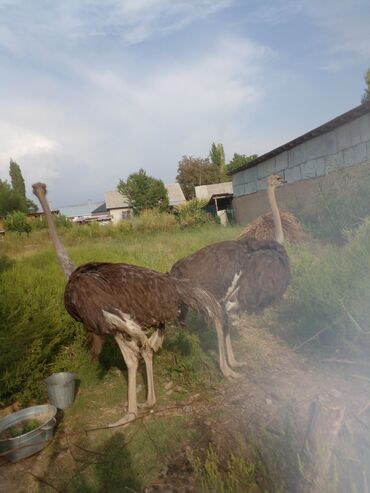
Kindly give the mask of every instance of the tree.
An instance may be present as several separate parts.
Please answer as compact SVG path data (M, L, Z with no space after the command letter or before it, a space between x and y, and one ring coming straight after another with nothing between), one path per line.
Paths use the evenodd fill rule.
M117 188L119 192L127 197L132 207L135 214L140 214L141 211L145 209L158 209L161 211L166 211L169 206L168 194L163 181L147 175L144 169L140 169L137 173L130 174L126 181L120 180Z
M208 159L198 158L194 158L191 156L183 156L181 161L179 161L176 179L183 191L186 199L191 201L195 196L195 186L211 184L219 182L219 172L218 168L212 165Z
M365 88L365 91L361 99L361 103L370 102L370 69L368 69L364 77L367 88Z
M5 181L0 181L0 216L5 216L12 211L17 210L25 212L26 210L26 206L25 202L21 196L15 192L9 184Z
M15 194L16 194L20 197L22 204L22 208L18 210L29 211L27 210L34 211L38 211L38 206L34 202L26 197L25 183L20 167L14 160L10 159L9 176L10 174L12 188Z
M25 183L19 166L16 162L11 159L10 160L9 173L11 180L12 189L21 197L26 201L26 196Z
M228 173L252 161L258 157L258 155L257 154L249 155L240 154L234 153L232 160L225 166L226 172Z
M225 165L225 155L223 145L220 143L216 145L215 143L212 143L210 154L210 158L211 162L214 166L217 166L221 171Z

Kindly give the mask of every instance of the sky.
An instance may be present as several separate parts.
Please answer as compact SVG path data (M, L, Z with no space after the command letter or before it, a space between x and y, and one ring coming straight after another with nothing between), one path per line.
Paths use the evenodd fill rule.
M370 64L370 0L62 0L0 0L0 179L8 179L10 157L20 165L31 198L31 184L36 181L46 182L50 199L54 207L104 200L104 192L115 189L119 181L143 167L150 175L169 183L175 181L178 164L182 156L207 157L213 141L223 144L228 162L234 154L262 154L284 143L358 105L365 88L364 75Z

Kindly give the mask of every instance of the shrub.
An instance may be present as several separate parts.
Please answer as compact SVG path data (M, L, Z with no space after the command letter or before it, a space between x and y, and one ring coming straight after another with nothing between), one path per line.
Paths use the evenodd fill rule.
M330 347L341 348L354 353L366 353L370 350L369 330L370 308L367 295L370 289L370 217L357 230L345 232L346 244L342 247L333 245L321 246L319 253L316 246L295 248L290 249L293 273L287 301L278 310L282 325L291 328L288 332L290 336L295 336L298 340L303 341L313 336L323 329L321 343Z
M13 211L15 212L8 213L5 219L5 228L10 231L14 231L20 234L25 233L29 234L32 228L31 227L27 220L26 214L22 212L18 211Z
M193 199L182 205L176 207L175 211L177 218L179 222L182 227L200 225L208 223L212 223L216 222L214 217L202 208L208 203L204 200Z

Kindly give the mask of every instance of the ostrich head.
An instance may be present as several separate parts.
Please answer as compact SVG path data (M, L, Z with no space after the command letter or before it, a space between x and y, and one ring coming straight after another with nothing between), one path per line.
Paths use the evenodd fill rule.
M282 185L282 184L287 183L280 175L270 175L268 179L268 184L270 188L275 188Z
M33 192L38 198L40 195L46 195L47 191L46 186L44 183L42 183L39 182L32 185Z

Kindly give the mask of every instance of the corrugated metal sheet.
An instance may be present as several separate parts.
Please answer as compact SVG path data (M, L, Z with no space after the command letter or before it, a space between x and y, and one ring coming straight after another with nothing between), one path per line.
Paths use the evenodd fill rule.
M268 152L260 156L254 160L228 173L229 175L233 175L245 169L248 169L255 166L260 163L269 159L306 141L330 131L356 118L357 118L370 111L370 102L366 102L341 115L318 127L296 138L291 141Z
M214 184L197 186L196 185L195 190L196 198L200 200L204 199L209 200L212 196L216 194L233 194L233 187L232 182L225 182L223 183Z

